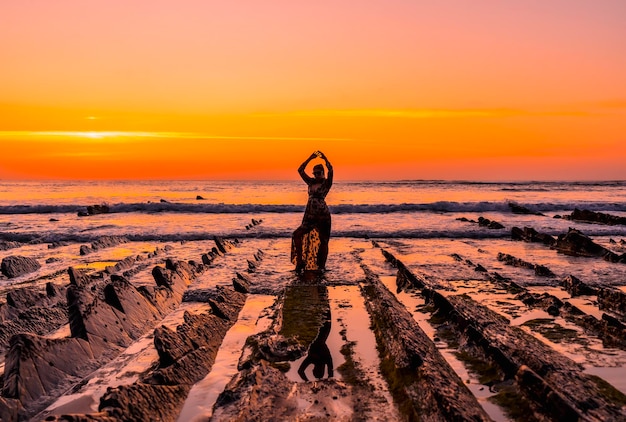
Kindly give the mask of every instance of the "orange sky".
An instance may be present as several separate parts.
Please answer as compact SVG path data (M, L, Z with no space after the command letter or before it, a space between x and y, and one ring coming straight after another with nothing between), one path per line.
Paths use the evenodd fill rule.
M299 1L101 0L0 1L0 179L151 178L284 179L297 177L295 169L313 150L322 149L334 163L337 179L626 179L626 2L619 0L437 1L397 0L375 1Z

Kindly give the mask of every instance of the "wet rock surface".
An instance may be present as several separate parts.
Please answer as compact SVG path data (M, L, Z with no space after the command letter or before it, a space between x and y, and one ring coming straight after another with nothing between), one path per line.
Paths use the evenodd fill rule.
M9 339L15 334L26 332L42 335L55 329L67 322L68 318L67 306L64 299L65 293L65 287L47 283L45 288L27 287L19 288L6 293L6 303L0 305L0 350L3 354L8 347Z
M554 268L559 276L547 278L536 272L538 259L484 250L468 258L460 250L438 251L419 257L435 264L423 268L402 254L415 258L402 240L350 240L333 252L335 266L329 272L294 275L287 259L288 241L271 239L237 241L218 237L208 241L126 253L112 261L100 253L123 244L100 249L98 265L76 265L45 285L11 288L0 306L0 334L4 333L7 351L0 404L1 420L175 420L199 396L211 410L197 416L202 420L584 420L619 420L625 409L626 397L609 384L582 372L582 367L532 334L534 319L519 326L457 287L466 283L495 294L505 293L524 308L567 321L616 350L624 350L624 292L563 274L563 268ZM570 294L571 298L539 291L515 277L524 272ZM557 255L541 235L531 229L520 230L522 237L542 244L522 246ZM472 371L470 376L460 371L442 348L442 339L456 347L455 355ZM476 390L474 374L489 378L480 383L490 391L489 406ZM262 297L269 296L271 305L252 314L243 311ZM574 298L596 303L605 313L591 316ZM368 342L354 333L360 330L372 335L371 352L361 348ZM233 352L234 361L227 365L219 356ZM410 296L422 304L411 307L402 299ZM245 331L262 320L267 322L254 333ZM207 380L223 378L223 384L203 386ZM494 416L492 406L499 406L507 416ZM363 314L348 316L361 306ZM418 314L427 315L428 322L420 321ZM232 339L243 335L240 344ZM18 324L13 332L8 324Z
M154 335L154 343L159 356L159 368L154 371L146 378L146 382L163 385L185 384L192 385L203 378L210 370L213 364L221 343L228 330L234 323L245 301L245 296L231 289L222 288L218 290L211 309L212 313L196 315L185 313L184 323L178 326L175 332L163 326L156 329Z
M555 247L559 252L574 256L600 257L607 261L612 262L626 263L626 254L619 255L596 243L592 239L585 235L579 230L570 228L570 230L565 234L559 235L556 242Z
M508 204L510 209L513 213L518 214L537 215L542 216L543 214L539 212L535 211L532 210L522 205L513 202L509 202Z
M573 212L569 215L562 217L566 219L575 221L592 222L610 225L626 225L626 217L622 217L616 216L609 214L587 210L582 210L575 208Z
M0 251L3 251L20 247L22 244L18 242L12 241L0 241Z
M127 243L128 239L124 237L116 236L104 236L88 245L82 245L80 248L80 255L86 255L97 251L101 249L113 247L123 243Z
M246 230L250 230L254 228L255 226L260 225L263 221L262 219L258 219L252 218L251 221L251 223L245 226Z
M99 409L103 416L119 421L161 420L166 421L175 420L189 390L189 385L154 385L137 383L132 385L109 388L100 401ZM160 403L156 407L155 403Z
M101 214L105 214L110 212L110 208L108 205L104 204L94 204L96 205L91 205L87 206L85 210L81 210L76 214L80 217L83 217Z
M469 219L465 217L457 218L457 220L461 221L474 223L480 225L478 226L485 227L491 229L503 229L504 225L494 220L491 220L487 218L480 216L477 221Z
M507 393L517 395L520 402L516 405L528 407L526 418L565 420L619 420L623 414L625 398L619 391L608 393L596 379L581 373L581 366L551 349L542 342L516 327L511 327L508 320L463 295L444 296L435 289L430 288L414 275L406 275L408 269L401 263L398 275L398 285L413 285L432 305L432 309L440 323L440 330L462 338L461 347L475 361L481 361L495 369L494 381L498 383L514 382ZM401 261L394 257L396 265Z
M511 235L513 240L521 240L527 242L533 242L542 243L546 245L551 246L555 244L556 240L553 236L546 234L537 232L536 230L531 227L524 227L524 230L517 227L513 227Z
M37 260L33 258L23 256L19 256L10 256L3 258L0 266L0 270L7 278L15 278L38 270L41 266Z
M433 343L415 324L410 314L398 303L396 298L370 274L370 283L362 286L378 339L383 352L383 363L387 368L387 378L395 380L393 392L398 400L404 402L404 408L410 419L454 420L458 419L478 421L491 420L449 365L437 351Z
M67 308L70 336L66 338L46 338L32 334L17 334L11 338L5 364L3 396L19 401L23 416L31 416L38 411L52 398L129 346L165 315L181 302L183 292L193 275L187 263L169 262L170 270L155 266L155 272L161 277L153 288L136 289L127 279L116 275L109 280L89 277L83 272L72 268L68 270L70 281L67 291Z
M596 295L600 309L608 309L619 317L616 318L605 313L599 318L589 315L570 303L548 293L534 293L508 279L500 277L497 273L487 274L490 280L514 295L516 299L530 308L541 309L551 316L559 316L573 323L592 335L602 339L605 344L626 350L626 331L624 326L620 321L624 307L624 300L626 296L621 291L594 287L587 285L575 277L570 275L561 281L560 285L574 297L582 295ZM610 297L608 302L604 297ZM499 253L498 260L502 258ZM555 277L553 273L551 277Z
M550 269L545 266L538 264L533 264L511 255L500 252L498 255L497 259L507 264L512 266L526 268L530 269L534 271L536 275L546 277L555 277L555 275Z
M598 289L587 285L580 280L576 276L569 275L560 283L573 297L583 295L595 295L598 293Z
M11 315L27 312L31 316L37 315L34 309L47 309L56 304L62 304L65 322L69 322L69 336L64 338L47 338L40 335L52 331L23 325L19 327L32 333L16 334L10 338L3 380L1 415L2 420L26 420L39 411L55 397L136 342L153 326L179 306L190 282L207 268L201 265L166 259L163 266L157 265L151 270L154 285L134 286L132 282L115 272L142 266L144 258L131 257L122 260L115 267L96 273L76 268L68 268L67 274L69 281L67 286L58 287L49 283L42 289L31 287L11 290L7 295L7 303L2 305L3 319L10 321ZM153 371L142 376L139 384L114 389L103 396L100 413L71 416L77 420L150 420L156 415L170 421L178 412L191 385L205 376L210 369L223 337L229 328L237 319L237 314L245 301L245 295L230 288L218 287L209 300L212 310L205 314L185 313L184 322L175 332L164 326L154 331L155 343L161 362ZM237 242L221 239L215 242L227 253ZM159 404L157 411L152 396L161 396L169 402ZM15 333L4 323L2 332L7 337ZM60 325L57 317L54 328ZM108 240L97 244L110 244ZM44 319L52 320L47 314Z
M532 242L541 243L554 249L561 253L572 256L593 257L597 257L613 263L626 263L626 253L618 254L595 242L588 236L579 230L574 228L569 228L568 232L559 235L556 239L552 236L544 233L540 233L528 226L521 230L517 227L513 227L511 237L514 240L520 240L528 242Z
M619 290L610 289L606 288L599 288L597 296L600 309L607 309L618 314L622 322L626 323L626 294Z

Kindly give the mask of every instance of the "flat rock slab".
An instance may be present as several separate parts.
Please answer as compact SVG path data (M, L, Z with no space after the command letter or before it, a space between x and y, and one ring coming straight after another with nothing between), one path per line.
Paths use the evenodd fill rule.
M439 296L433 298L439 308L448 308L457 325L464 328L465 334L471 341L484 349L489 357L497 362L509 376L514 375L523 390L543 407L545 412L554 416L566 414L582 418L588 417L600 420L619 420L618 415L623 415L621 405L608 398L596 382L589 376L583 373L581 366L552 349L537 339L516 327L511 327L508 320L485 307L478 304L469 297L460 295L447 297Z
M80 255L86 255L101 249L112 247L123 243L127 243L128 239L124 237L114 236L104 236L88 245L82 245L79 251Z
M385 375L395 388L392 392L398 401L404 401L398 404L408 415L409 419L488 421L489 417L473 395L439 352L434 344L415 322L412 316L393 294L386 289L374 274L369 274L368 283L362 284L361 288L372 319L373 329L384 355L382 366L386 368Z
M383 255L398 268L398 288L408 285L418 290L434 308L438 319L444 319L453 329L457 337L464 338L463 349L478 359L484 359L498 367L504 380L514 380L520 390L538 411L534 416L571 420L619 420L618 415L622 414L623 399L615 398L621 395L617 390L600 384L590 376L582 373L582 367L518 327L512 327L508 319L481 305L466 295L442 295L435 286L431 285L426 278L414 273L389 252L383 250Z

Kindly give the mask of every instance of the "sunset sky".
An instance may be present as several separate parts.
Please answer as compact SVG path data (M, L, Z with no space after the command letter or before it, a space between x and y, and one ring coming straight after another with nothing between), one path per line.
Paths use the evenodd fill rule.
M314 150L321 149L331 159L338 179L436 179L519 180L626 179L626 0L424 0L351 1L243 0L222 1L202 0L4 0L0 2L0 179L296 179L296 167Z

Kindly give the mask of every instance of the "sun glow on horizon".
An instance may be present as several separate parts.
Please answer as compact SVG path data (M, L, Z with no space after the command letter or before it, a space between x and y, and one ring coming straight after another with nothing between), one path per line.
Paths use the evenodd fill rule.
M146 132L111 131L0 131L0 139L20 139L38 141L46 141L44 140L56 141L60 139L64 139L68 140L77 138L82 139L89 139L100 140L105 139L128 138L161 137L166 136L164 133L160 135L156 133Z
M277 136L242 136L222 135L188 132L153 132L131 131L0 131L0 139L20 139L36 141L57 141L61 139L69 140L78 138L83 139L91 139L100 140L105 139L116 140L150 138L166 139L211 140L239 140L262 141L266 140L283 141L350 141L350 138L328 137Z

